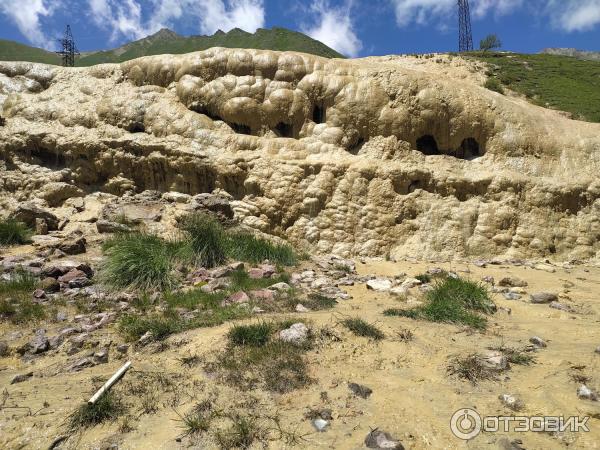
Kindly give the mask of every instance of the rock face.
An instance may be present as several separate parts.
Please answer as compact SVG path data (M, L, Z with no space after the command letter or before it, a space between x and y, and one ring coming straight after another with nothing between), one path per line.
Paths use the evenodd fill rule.
M391 56L358 60L330 60L302 54L256 50L214 49L185 55L145 57L119 65L106 65L74 70L24 63L0 63L0 115L6 119L0 130L0 208L12 212L19 203L35 198L53 207L67 198L100 191L118 195L131 191L178 192L194 196L220 189L229 195L235 219L252 228L283 237L311 249L345 256L358 255L422 256L501 255L520 257L553 255L558 258L598 259L600 250L600 125L568 120L555 112L486 90L482 86L484 67L460 58L442 55L432 61ZM220 203L203 206L222 210Z

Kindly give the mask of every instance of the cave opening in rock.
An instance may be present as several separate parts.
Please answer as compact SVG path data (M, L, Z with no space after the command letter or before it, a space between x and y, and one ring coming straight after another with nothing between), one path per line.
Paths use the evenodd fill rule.
M140 123L135 123L131 125L128 130L131 133L143 133L145 132L145 128L144 124Z
M294 137L293 130L293 125L281 122L276 125L274 129L274 131L278 137L287 138L292 138Z
M5 125L6 121L1 115L0 117L0 126L4 126Z
M462 141L460 146L456 152L456 157L459 158L469 160L481 156L480 147L478 142L473 138L467 138Z
M325 107L320 107L322 106L315 105L313 109L313 121L317 124L321 124L326 122L326 112Z
M230 127L232 128L234 132L239 133L237 134L251 135L251 129L249 126L241 124L233 123L229 123Z
M409 194L414 192L421 187L421 181L419 180L413 180L415 181L411 181L407 188L407 193Z
M66 160L63 154L57 151L57 152L41 147L36 147L31 150L30 155L33 160L32 162L37 165L41 165L41 166L56 170L66 168Z
M421 152L426 155L440 155L440 151L439 151L437 143L435 139L432 135L425 135L419 138L418 138L416 142L417 150Z

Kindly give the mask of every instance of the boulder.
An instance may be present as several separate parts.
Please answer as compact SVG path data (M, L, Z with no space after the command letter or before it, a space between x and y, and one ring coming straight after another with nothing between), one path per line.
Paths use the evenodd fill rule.
M505 370L509 368L509 363L508 359L502 352L496 351L488 351L488 352L478 357L480 364L484 367L493 370L497 371L501 371Z
M499 286L506 287L527 287L528 283L525 281L517 277L503 277L498 283Z
M76 238L71 238L59 244L58 249L68 255L76 255L81 254L86 252L86 239L83 237L74 237Z
M250 299L248 295L244 292L242 291L238 291L240 292L233 293L222 302L222 306L228 306L232 305L237 304L249 303Z
M84 192L76 186L63 182L49 182L44 187L40 195L46 201L50 207L56 207L60 206L68 199L74 197L84 197Z
M33 372L29 372L24 374L19 374L13 377L10 383L11 385L14 384L20 383L26 381L32 377L33 376Z
M385 279L373 279L368 281L367 281L366 285L368 290L373 290L379 292L389 292L393 285L391 280Z
M129 232L130 228L126 225L103 219L101 219L96 222L96 228L99 233L110 233Z
M230 203L230 198L220 194L202 193L193 197L192 202L192 207L197 210L206 210L218 214L225 218L230 219L234 218L234 213Z
M547 347L547 343L541 338L537 336L534 336L529 339L529 341L530 343L539 348L545 348Z
M538 304L545 304L555 302L559 299L557 295L553 293L543 292L538 292L540 293L535 293L530 295L530 297L531 303Z
M15 211L9 217L24 223L31 228L35 228L36 224L36 219L44 219L50 231L58 229L59 220L54 214L30 202L19 205Z
M309 331L305 324L301 323L295 323L288 328L280 331L279 336L282 341L294 344L295 345L300 345L304 343L308 338L308 333Z
M47 293L55 293L60 291L60 284L55 278L48 276L43 279L40 283L40 288L44 290Z

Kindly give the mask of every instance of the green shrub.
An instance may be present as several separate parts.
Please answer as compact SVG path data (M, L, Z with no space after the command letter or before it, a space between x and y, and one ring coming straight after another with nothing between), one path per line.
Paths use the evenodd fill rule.
M163 339L174 333L179 332L182 328L182 321L176 318L163 316L145 317L130 315L125 315L120 320L118 326L120 331L124 334L131 340L137 340L149 331L152 333L152 339L158 341Z
M186 234L189 239L186 242L196 263L208 268L212 268L224 263L226 259L225 246L226 235L224 229L217 219L201 213L195 213L184 218L179 226Z
M30 295L36 288L38 281L36 277L28 271L21 269L17 269L11 276L10 280L4 281L0 281L0 296L12 296L20 294L26 294Z
M426 295L427 304L413 309L405 310L395 308L384 311L385 316L401 316L416 319L422 319L434 322L461 324L469 326L473 328L482 329L486 327L487 319L478 313L489 314L495 312L496 308L486 288L480 284L466 280L449 277L436 283L432 290L428 291Z
M258 347L264 346L269 342L273 329L272 325L263 321L262 323L247 325L236 325L229 330L228 337L230 342L235 345L246 345Z
M381 340L385 338L385 334L373 325L360 318L347 318L341 322L344 326L354 334L358 336L370 338L376 340Z
M154 235L140 232L131 232L117 235L105 243L104 248L106 259L100 270L100 278L106 285L118 289L159 290L168 290L175 287L176 279L173 272L177 250L176 245Z
M489 77L486 81L484 85L484 87L490 90L497 92L501 94L504 94L504 88L502 84L497 78L493 77Z
M250 233L238 232L229 232L227 242L227 253L231 258L254 263L258 263L268 259L272 263L290 266L297 264L298 257L291 246L285 245L275 244L263 239L258 238Z
M29 243L32 232L25 224L12 219L4 219L0 221L0 245L19 245Z

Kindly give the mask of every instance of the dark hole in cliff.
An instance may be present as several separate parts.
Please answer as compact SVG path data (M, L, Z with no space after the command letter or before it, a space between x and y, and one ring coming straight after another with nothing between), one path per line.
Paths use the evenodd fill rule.
M293 130L293 126L289 124L281 122L276 125L274 129L274 131L278 137L287 138L293 138L294 136Z
M479 143L473 138L467 138L462 141L461 146L457 149L456 154L457 158L465 159L469 160L481 156Z
M426 155L440 155L440 151L439 151L437 143L434 137L430 135L425 135L419 138L418 138L416 142L417 150L421 152Z
M0 126L4 126L6 122L5 117L4 119L1 115L0 118Z
M212 114L204 105L199 105L195 104L191 106L190 107L191 110L197 113L202 114L214 121L224 121L220 116Z
M420 180L413 180L409 185L407 189L407 191L409 194L413 192L417 189L420 188L421 184Z
M241 134L247 135L251 135L251 129L249 126L241 124L234 123L230 123L229 125L236 133Z
M131 133L143 133L145 132L145 128L144 124L140 123L135 123L131 125L130 126L128 130Z
M352 146L348 149L348 152L354 155L357 155L364 145L365 144L365 140L363 138L359 138L357 142Z
M317 105L315 105L313 109L313 122L314 122L318 124L325 123L326 121L326 112L325 108Z
M42 166L53 169L61 169L66 167L66 161L64 155L60 153L55 153L45 148L41 147L36 147L31 150L30 155L34 162Z

